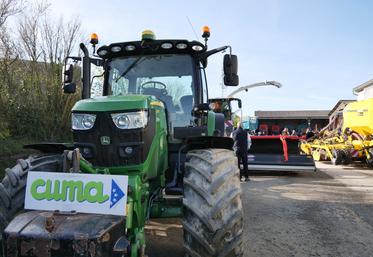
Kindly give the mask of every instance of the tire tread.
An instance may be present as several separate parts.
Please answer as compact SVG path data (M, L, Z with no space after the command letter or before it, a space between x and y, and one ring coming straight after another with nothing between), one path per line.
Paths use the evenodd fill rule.
M237 160L232 151L224 149L198 149L187 153L187 161L185 165L184 190L184 200L183 198L184 212L183 222L184 228L184 247L186 256L195 257L239 257L243 256L242 242L243 220L243 215L241 199L241 190Z

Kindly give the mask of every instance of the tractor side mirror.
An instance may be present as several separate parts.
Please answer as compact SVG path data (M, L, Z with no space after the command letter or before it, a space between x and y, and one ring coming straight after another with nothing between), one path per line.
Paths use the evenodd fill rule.
M238 64L237 57L236 55L226 54L224 56L223 66L224 68L224 84L227 86L237 86L239 83L239 78L237 74L238 70Z
M69 83L71 83L73 80L73 65L71 64L69 65L64 66L63 73L63 82L64 84Z
M74 68L72 64L68 65L65 65L63 68L62 74L63 78L62 77L63 83L63 92L66 94L72 94L76 92L76 83L73 83L73 70Z
M238 106L241 110L242 108L242 102L239 98L237 101L238 101Z
M68 84L64 84L63 88L63 92L66 94L72 94L76 92L76 83L66 83Z

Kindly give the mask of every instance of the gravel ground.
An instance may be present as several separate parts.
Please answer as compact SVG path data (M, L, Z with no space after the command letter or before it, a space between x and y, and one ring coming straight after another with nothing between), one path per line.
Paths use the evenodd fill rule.
M287 257L294 256L367 257L373 256L373 170L349 167L335 167L328 164L319 163L317 173L298 173L256 174L251 177L253 181L242 184L245 216L244 225L245 257ZM160 220L152 221L147 230L148 246L147 250L149 257L172 256L176 257L183 256L182 245L182 228L179 220Z

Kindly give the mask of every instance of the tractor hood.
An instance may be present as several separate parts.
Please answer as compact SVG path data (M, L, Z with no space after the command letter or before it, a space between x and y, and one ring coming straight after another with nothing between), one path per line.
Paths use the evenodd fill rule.
M114 111L133 110L146 109L150 107L155 101L159 106L159 102L154 96L144 95L121 95L119 96L106 96L89 99L81 100L77 102L74 106L72 110L74 112L82 112L80 111L89 112L103 112Z

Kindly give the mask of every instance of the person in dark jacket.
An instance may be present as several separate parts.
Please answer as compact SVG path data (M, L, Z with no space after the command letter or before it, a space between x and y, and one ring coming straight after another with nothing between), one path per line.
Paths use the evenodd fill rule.
M233 149L238 159L238 166L240 170L240 179L244 178L246 182L250 180L248 176L248 162L247 158L248 152L248 136L247 131L242 128L242 124L239 122L236 129L232 132L232 137L234 141ZM241 162L243 165L243 169L241 169Z

